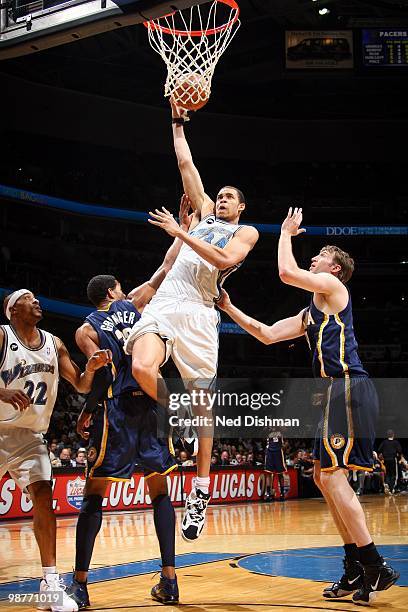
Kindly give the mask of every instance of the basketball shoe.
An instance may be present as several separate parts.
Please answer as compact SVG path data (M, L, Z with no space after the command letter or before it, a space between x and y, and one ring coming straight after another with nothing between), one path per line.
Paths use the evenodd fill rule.
M154 586L151 590L151 595L154 600L158 601L163 604L178 604L179 600L179 592L178 588L177 579L178 578L172 579L167 578L160 573L160 580L158 584Z
M59 574L55 574L47 574L45 578L41 580L39 594L57 594L59 601L54 604L50 602L38 605L37 608L41 610L51 610L51 612L78 612L78 604L67 594L65 586L62 579L60 579Z
M204 527L206 511L211 497L209 493L205 494L199 488L194 488L186 499L185 512L181 527L181 531L183 539L190 542L198 539L201 534Z
M377 592L389 589L398 579L400 574L387 564L385 560L381 556L381 562L374 565L364 565L364 578L362 587L353 595L352 599L355 604L368 606L372 604L376 598Z
M326 598L341 598L351 594L358 589L362 588L363 584L364 573L363 566L357 561L351 561L347 559L343 559L344 573L340 580L325 588L322 595Z
M67 594L77 603L79 611L80 610L90 606L90 601L88 592L87 587L87 583L82 583L75 579L75 573L72 578L72 582L67 588Z

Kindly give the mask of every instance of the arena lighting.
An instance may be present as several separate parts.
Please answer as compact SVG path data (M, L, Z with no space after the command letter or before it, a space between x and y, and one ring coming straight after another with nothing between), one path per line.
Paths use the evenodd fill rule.
M328 8L324 7L325 8L319 9L319 14L323 16L324 15L326 15L330 13L330 10Z

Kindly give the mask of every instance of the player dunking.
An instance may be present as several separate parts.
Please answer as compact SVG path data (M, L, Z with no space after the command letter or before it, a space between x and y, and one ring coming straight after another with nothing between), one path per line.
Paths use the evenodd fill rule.
M40 593L48 594L60 593L59 602L52 604L52 598L44 609L50 609L54 612L68 612L78 610L77 604L66 593L56 569L56 520L52 507L52 468L43 434L47 432L52 411L56 400L59 376L65 378L82 394L90 390L95 370L110 361L110 352L103 350L90 353L85 372L81 374L79 369L71 360L68 352L61 340L50 333L37 328L37 324L42 318L42 311L38 301L30 290L20 289L7 296L4 302L4 312L11 325L0 326L0 351L1 369L0 392L0 479L7 471L23 492L28 492L33 503L34 532L39 549L44 577L40 585Z
M265 457L266 487L266 495L265 499L269 502L272 498L271 491L273 487L274 476L277 475L280 489L280 496L279 501L285 501L284 482L284 474L287 470L283 450L283 439L281 431L272 431L268 436L266 443ZM269 479L269 485L267 484Z
M214 215L214 203L206 194L199 174L193 162L190 150L184 134L183 119L178 108L172 104L174 145L185 192L195 213L188 233L178 225L171 214L164 209L151 214L153 223L171 235L180 238L184 243L172 270L132 331L125 346L125 351L133 356L133 372L140 385L153 399L157 399L159 368L171 354L183 380L191 388L202 388L207 389L216 376L218 356L218 314L214 307L214 300L218 299L220 287L228 275L239 267L258 239L258 231L253 227L237 225L245 206L245 200L241 191L234 187L228 186L222 188L217 195ZM182 534L185 539L191 541L198 538L204 526L206 509L209 502L209 475L212 445L212 432L199 430L199 449L197 459L197 477L194 487L186 501L186 512L182 522ZM204 411L206 406L200 406L197 412Z
M345 556L344 564L345 572L340 580L324 590L324 598L338 598L354 593L353 602L362 605L369 605L375 597L377 591L386 590L394 584L399 576L378 553L367 527L363 510L347 479L349 469L370 471L372 467L373 449L378 402L374 386L363 367L358 354L358 346L354 335L351 296L345 284L352 275L354 263L348 254L334 246L326 246L313 258L309 271L299 268L293 255L291 239L306 230L299 229L302 219L302 209L291 209L281 228L278 252L279 275L283 282L313 293L310 306L297 315L268 326L250 318L231 304L228 295L224 292L219 306L237 323L250 334L266 344L270 344L306 335L312 351L314 376L328 379L328 389L321 426L316 437L314 454L315 464L314 478L328 505L337 528L344 542Z
M112 367L103 369L95 379L91 393L78 420L77 431L84 437L90 437L86 486L76 529L76 556L74 577L68 591L81 609L90 605L87 584L88 572L96 537L101 527L102 519L102 503L110 480L131 480L136 464L144 468L154 512L154 523L160 547L162 566L160 581L152 590L152 597L161 603L177 604L179 596L175 568L175 514L168 494L166 475L177 468L171 443L157 438L157 405L139 387L132 375L132 359L123 353L124 342L129 332L173 265L182 244L176 240L168 251L161 266L148 281L132 291L127 300L116 277L105 275L96 276L90 280L87 290L88 298L97 308L77 331L76 338L79 347L86 356L98 348L109 348L112 353ZM184 197L180 210L180 218L188 228L187 202ZM99 402L103 402L103 409L96 409ZM89 431L85 431L93 418Z

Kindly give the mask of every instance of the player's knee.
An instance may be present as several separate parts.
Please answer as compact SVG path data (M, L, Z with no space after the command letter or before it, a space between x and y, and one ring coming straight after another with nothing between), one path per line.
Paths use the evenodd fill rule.
M34 508L51 509L52 511L52 488L51 483L45 481L41 481L30 485L28 489L33 503Z
M149 493L153 504L155 499L161 496L168 496L167 477L159 475L154 475L147 480Z
M153 376L157 377L157 373L153 365L145 362L139 359L133 359L132 364L132 375L139 383L147 378Z
M334 478L335 472L320 472L319 481L320 479L320 488L323 490L328 490L335 485L335 480Z

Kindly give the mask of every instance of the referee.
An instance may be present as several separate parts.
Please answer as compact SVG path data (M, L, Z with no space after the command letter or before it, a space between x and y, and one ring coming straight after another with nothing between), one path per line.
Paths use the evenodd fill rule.
M394 431L388 429L387 434L387 439L382 442L379 447L378 453L383 460L385 465L386 471L384 490L386 495L394 494L396 488L398 476L398 460L402 453L402 448L399 441L394 439Z

